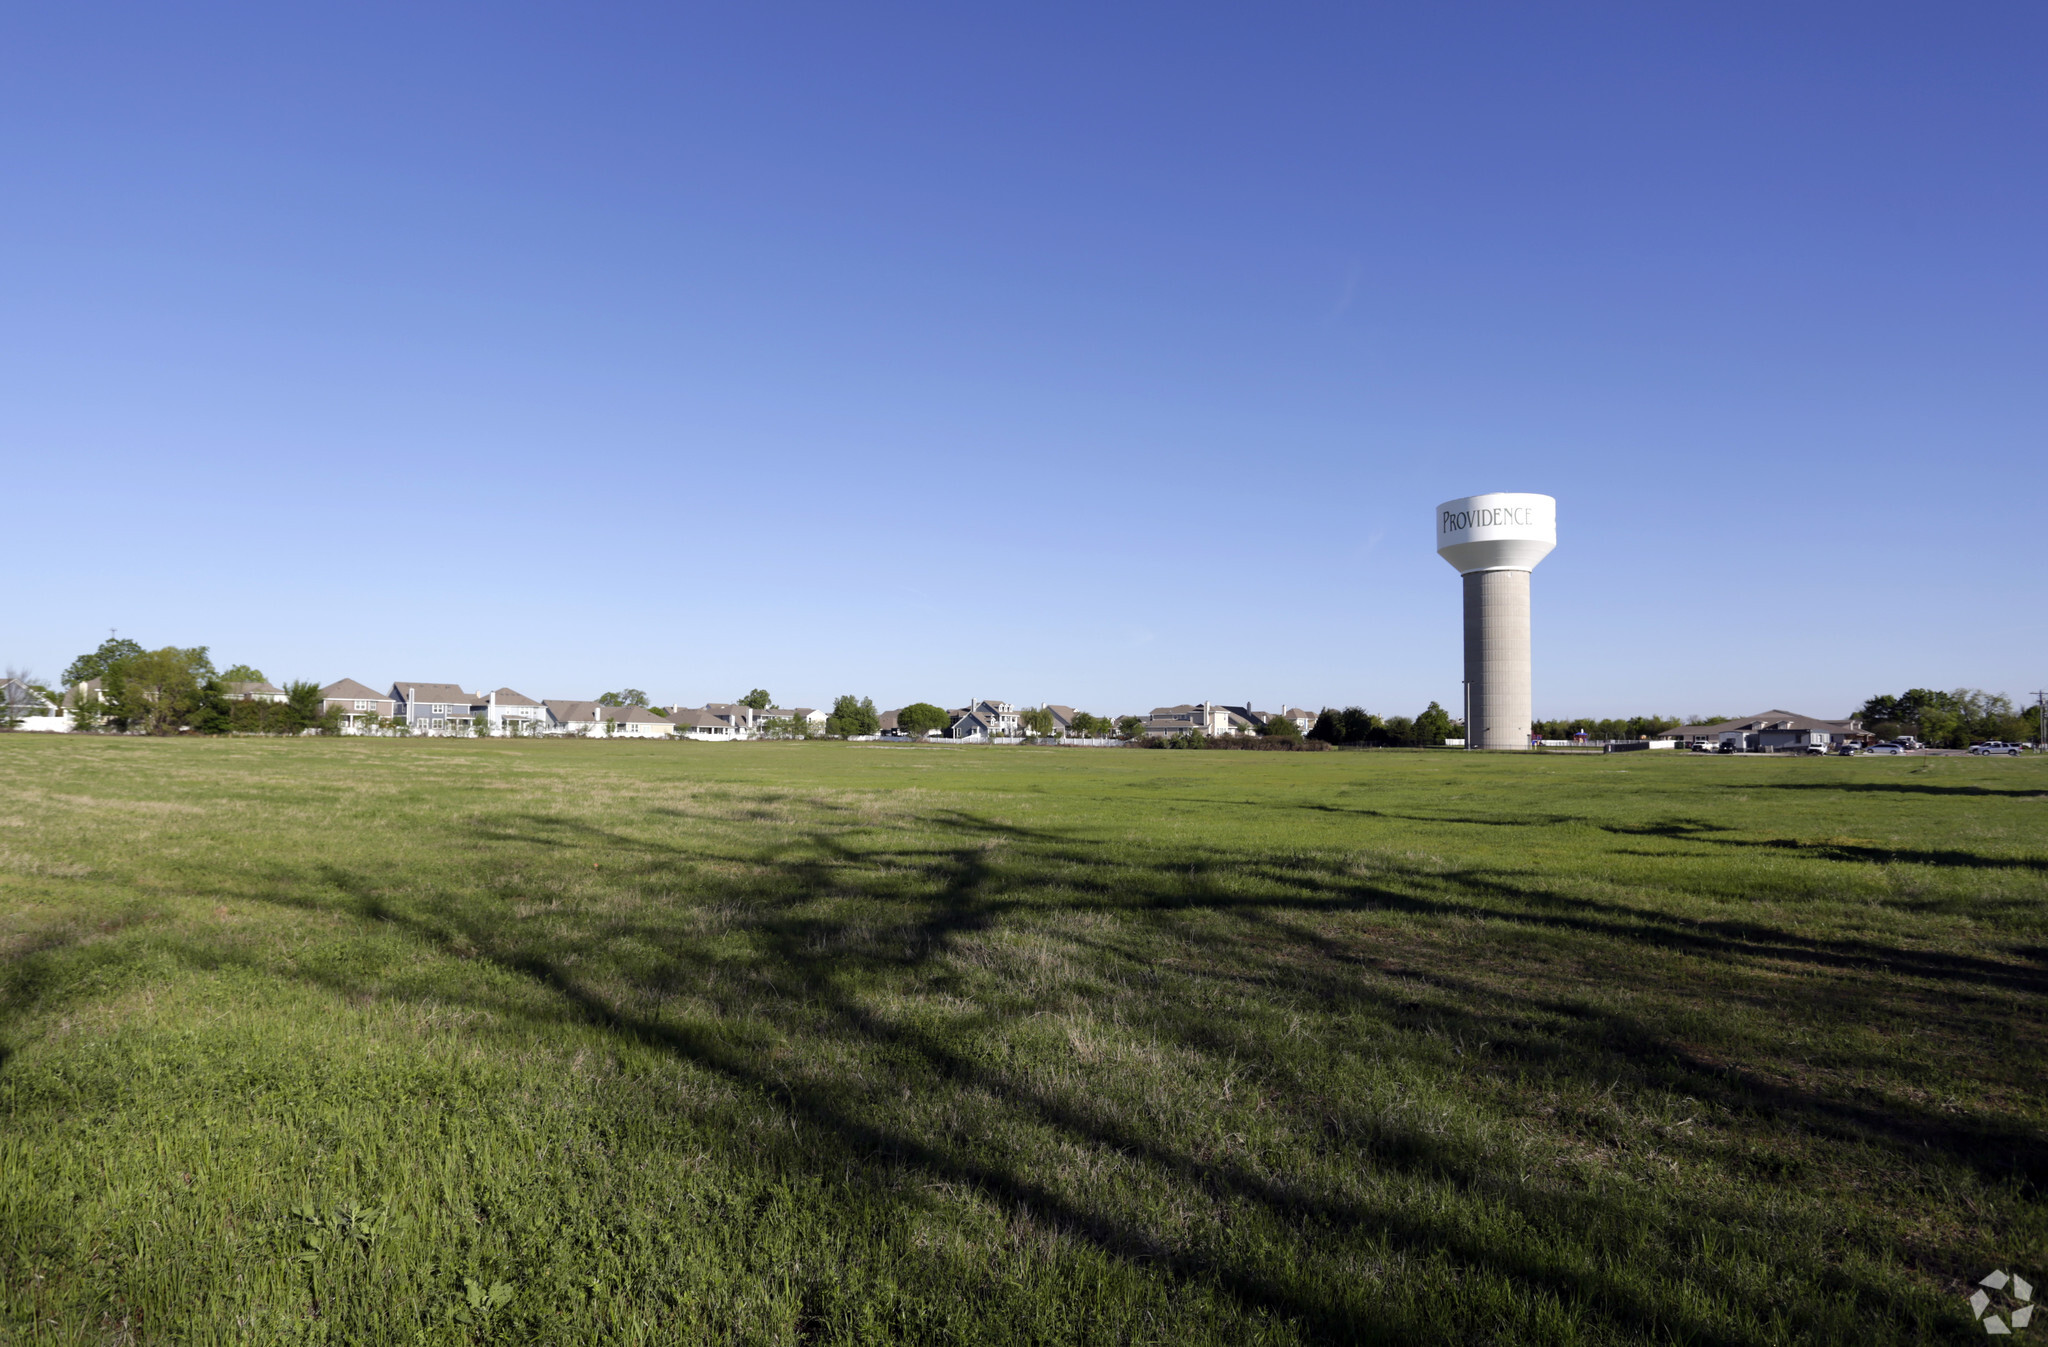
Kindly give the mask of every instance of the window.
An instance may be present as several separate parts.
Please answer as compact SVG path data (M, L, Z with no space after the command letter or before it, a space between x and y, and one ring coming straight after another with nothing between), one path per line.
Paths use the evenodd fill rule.
M373 710L374 704L371 700L361 699L356 699L353 703L353 710L357 712L368 712Z

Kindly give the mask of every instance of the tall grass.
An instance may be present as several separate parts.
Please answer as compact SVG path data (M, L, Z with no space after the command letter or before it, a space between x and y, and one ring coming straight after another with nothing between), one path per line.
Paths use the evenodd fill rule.
M2048 1279L2044 1122L2048 764L2029 760L1796 761L933 750L876 746L76 739L0 739L0 1340L38 1342L1917 1342L1970 1331L1968 1285L1996 1265Z

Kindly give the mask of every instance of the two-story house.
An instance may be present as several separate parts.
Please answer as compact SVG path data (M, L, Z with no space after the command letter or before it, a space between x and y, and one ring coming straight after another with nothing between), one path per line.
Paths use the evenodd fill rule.
M397 715L398 702L389 695L380 693L356 680L345 678L321 688L323 714L332 710L340 713L340 731L345 734L361 734L370 732L371 727Z
M500 688L488 694L485 699L484 714L487 726L493 735L540 736L550 730L550 715L545 705L510 688Z
M389 696L398 705L395 714L409 734L433 736L466 735L472 733L474 722L485 714L486 702L480 695L468 692L453 684L399 682L392 685Z
M1015 706L1005 701L977 700L966 707L951 710L952 722L947 737L961 740L1017 737L1021 732L1021 723Z

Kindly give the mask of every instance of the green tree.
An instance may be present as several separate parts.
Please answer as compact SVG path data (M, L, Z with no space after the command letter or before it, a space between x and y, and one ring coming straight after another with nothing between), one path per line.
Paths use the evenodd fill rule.
M926 702L918 702L904 707L897 714L898 727L906 733L921 738L934 731L942 731L950 725L952 719L942 707Z
M1087 738L1107 737L1114 732L1114 725L1105 717L1097 716L1087 712L1077 711L1070 722L1069 733L1076 737Z
M764 711L773 705L773 700L769 692L761 688L751 689L737 704L749 707L756 711Z
M113 717L125 728L140 728L151 734L174 734L205 702L204 684L215 677L206 648L164 648L118 659L97 676L104 678Z
M1452 735L1453 723L1447 712L1433 700L1421 715L1416 718L1413 724L1413 741L1417 746L1430 747L1440 747L1445 739Z
M1059 724L1056 715L1048 707L1041 706L1024 709L1019 715L1019 722L1026 734L1035 737L1049 736L1056 732Z
M1307 738L1334 745L1343 742L1344 731L1341 713L1325 707L1319 714L1316 721L1308 733Z
M240 727L235 712L240 709L255 713L259 728L269 728L262 720L261 713L272 709L273 703L235 703L230 700L225 683L217 677L208 677L200 684L197 702L186 715L183 722L186 727L201 734L224 735Z
M631 687L618 691L606 692L596 699L598 705L609 707L636 707L645 708L648 704L648 696L644 691Z
M91 733L99 731L106 716L106 704L100 697L93 695L78 700L71 710L74 733L82 732Z
M116 663L145 653L139 643L125 638L110 638L95 650L76 659L65 670L62 681L68 689L78 683L105 677L109 669Z
M1275 713L1267 717L1260 725L1257 732L1262 737L1278 738L1298 742L1303 738L1300 727L1291 719L1281 714Z
M1117 733L1127 739L1136 740L1144 734L1145 724L1143 718L1133 715L1126 715L1118 718L1115 723Z
M1385 743L1384 727L1380 718L1355 705L1344 708L1339 717L1342 728L1342 738L1334 742L1358 745L1372 745Z
M323 727L324 705L320 686L314 682L299 680L286 684L287 699L285 703L286 721L292 731L296 732Z
M246 664L238 664L221 673L219 677L222 682L229 685L239 682L255 682L260 683L268 681L262 671Z
M868 736L879 732L879 717L871 698L856 698L849 694L837 697L826 725L827 734L845 737Z

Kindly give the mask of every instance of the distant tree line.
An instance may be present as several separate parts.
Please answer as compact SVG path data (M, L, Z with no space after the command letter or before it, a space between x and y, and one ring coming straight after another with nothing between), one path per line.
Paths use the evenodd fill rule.
M207 647L145 649L133 640L111 638L93 651L80 656L64 671L66 690L99 679L99 692L72 700L73 732L115 731L169 734L187 731L205 734L249 733L300 734L310 730L332 732L338 724L339 712L324 712L319 684L301 681L284 684L285 701L243 700L231 696L233 683L268 681L259 669L243 664L216 671Z
M1867 700L1856 714L1864 729L1885 740L1907 733L1931 747L1961 748L1988 740L2023 741L2039 738L2038 707L2016 710L2009 696L1965 688L1946 691L1916 688L1897 695L1878 695Z
M1381 747L1437 747L1454 734L1457 724L1437 702L1433 701L1416 717L1395 716L1383 718L1357 706L1322 710L1307 737L1311 740L1336 746Z
M1670 716L1633 716L1625 719L1568 719L1541 721L1532 724L1532 736L1550 740L1569 739L1582 730L1593 740L1630 740L1655 738L1683 724L1715 724L1729 717L1697 717L1686 720Z

